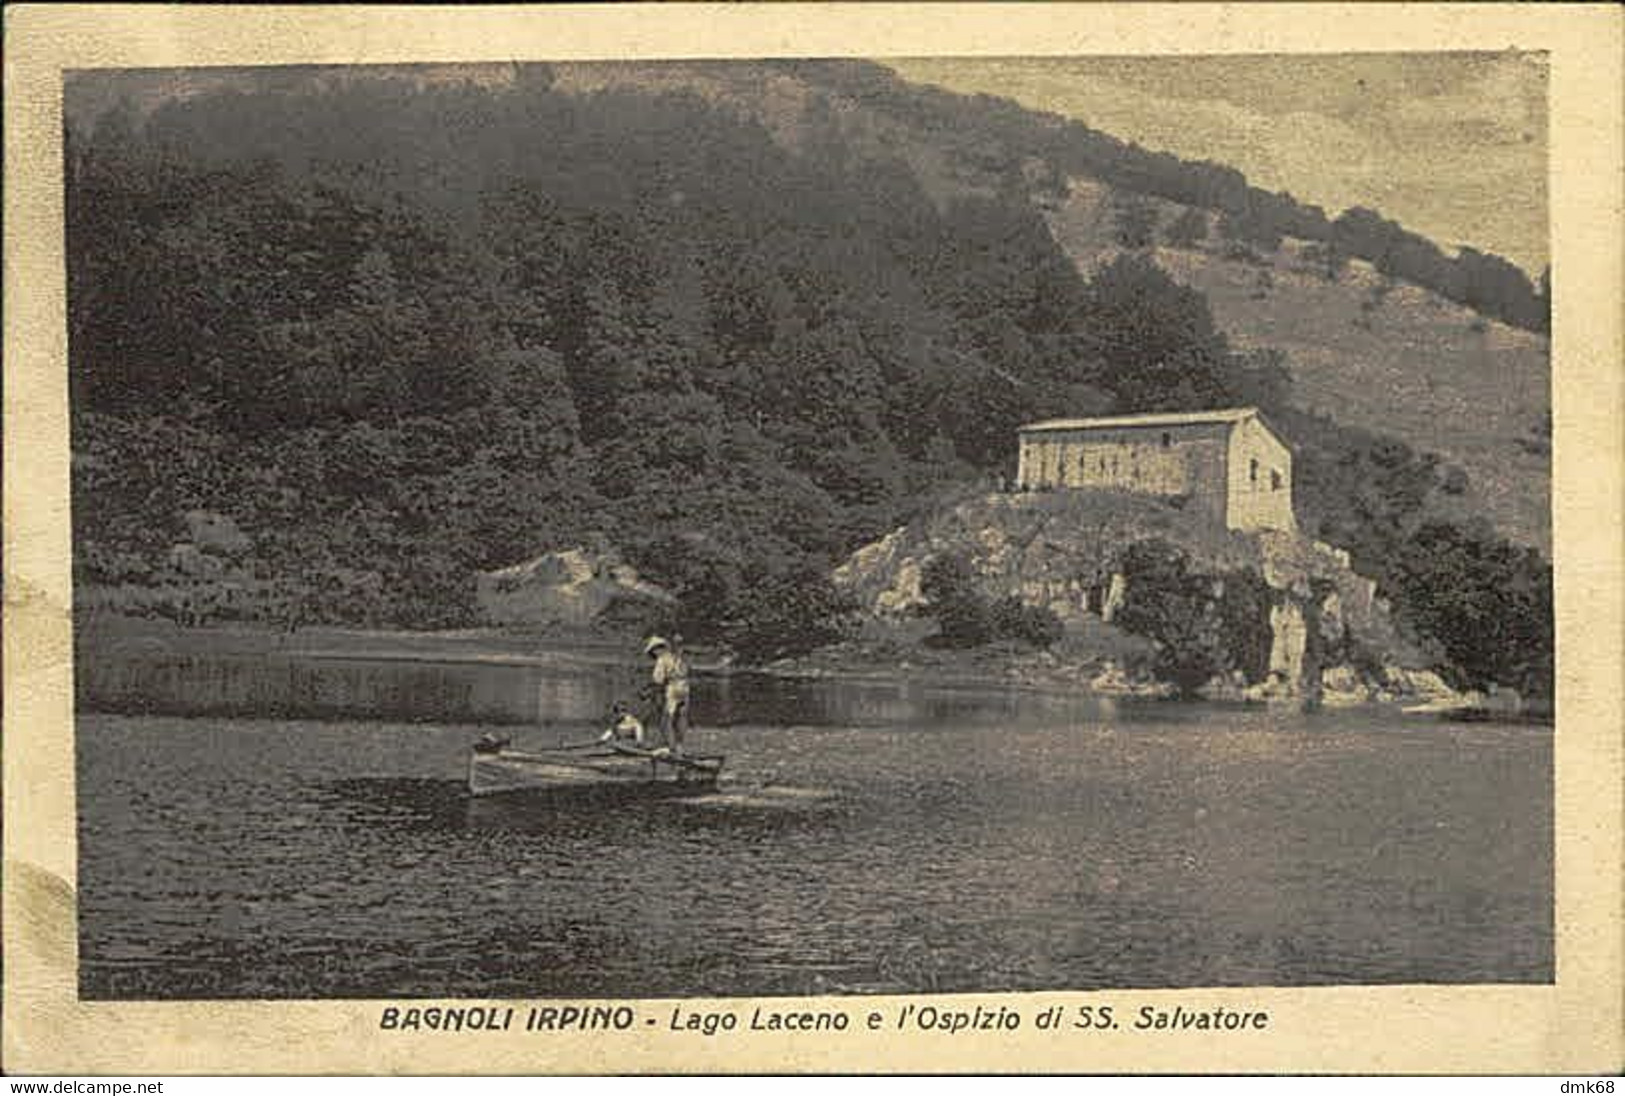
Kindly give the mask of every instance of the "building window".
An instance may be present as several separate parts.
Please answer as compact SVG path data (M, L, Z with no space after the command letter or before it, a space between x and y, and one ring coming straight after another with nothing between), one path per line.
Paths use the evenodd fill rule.
M1259 463L1257 459L1250 460L1249 477L1251 482L1256 483L1259 477Z
M1163 432L1160 439L1162 448L1166 449L1171 447L1171 434L1168 432Z
M1282 476L1278 470L1271 470L1270 475L1271 485L1271 489L1277 491L1281 489L1282 485Z

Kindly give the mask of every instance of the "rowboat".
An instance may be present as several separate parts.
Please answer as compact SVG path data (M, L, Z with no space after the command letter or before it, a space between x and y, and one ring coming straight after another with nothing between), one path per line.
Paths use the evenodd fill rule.
M514 750L505 743L481 743L472 748L468 769L468 793L475 797L520 793L610 793L672 795L700 794L714 789L726 759L718 755L673 754L617 742L584 744L537 751Z

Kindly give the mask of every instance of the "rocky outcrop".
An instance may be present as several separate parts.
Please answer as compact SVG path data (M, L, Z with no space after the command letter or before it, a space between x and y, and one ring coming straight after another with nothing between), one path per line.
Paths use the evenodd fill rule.
M1221 564L1224 569L1258 565L1257 551L1247 535L1219 528L1163 500L1108 491L1073 490L1052 492L994 493L967 500L859 549L833 573L835 584L876 616L898 618L913 614L925 601L919 588L924 564L938 554L964 555L976 574L982 593L990 598L1017 597L1027 604L1050 608L1065 623L1076 623L1086 616L1110 616L1122 603L1126 592L1122 576L1115 569L1117 553L1129 544L1154 536L1169 541L1197 558Z
M191 578L209 579L218 578L224 574L226 562L219 557L204 551L192 543L183 543L172 546L166 556L166 562L170 568L181 575Z
M1119 696L1146 699L1167 699L1173 695L1173 690L1167 683L1154 681L1145 676L1131 674L1109 658L1089 681L1090 691L1105 696Z
M562 624L583 625L619 620L642 620L671 610L677 601L670 592L644 580L611 549L574 548L546 553L519 564L477 576L477 602L483 619L490 624L541 626Z
M953 554L967 561L983 595L990 598L1014 596L1027 604L1050 608L1066 626L1077 628L1090 619L1109 624L1131 594L1119 562L1130 545L1155 537L1185 552L1194 570L1215 575L1247 569L1261 576L1271 591L1269 672L1261 682L1223 681L1212 686L1224 695L1296 698L1316 702L1328 691L1340 702L1356 690L1336 674L1330 690L1323 676L1355 650L1403 661L1409 654L1371 580L1352 571L1348 554L1295 532L1243 533L1227 529L1168 500L1106 491L1070 490L1051 492L995 493L968 499L861 548L834 572L834 582L876 618L899 620L915 614L925 601L919 585L925 565L936 555Z
M1269 675L1291 685L1295 692L1305 678L1305 659L1309 646L1309 628L1305 618L1303 603L1295 599L1286 599L1270 608L1270 622L1272 638L1269 660Z
M212 511L193 509L185 512L182 517L188 536L187 540L172 545L164 557L164 563L173 575L183 580L219 580L223 578L242 578L237 564L254 544L229 516Z

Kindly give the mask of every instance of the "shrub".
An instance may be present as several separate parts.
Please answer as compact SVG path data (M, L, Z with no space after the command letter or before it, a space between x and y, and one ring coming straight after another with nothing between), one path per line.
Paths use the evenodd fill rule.
M833 586L824 573L808 568L749 585L735 598L729 615L733 618L721 631L730 646L748 662L761 662L803 654L847 637L857 610L854 602Z
M1225 244L1221 252L1223 258L1230 261L1240 262L1252 265L1263 265L1267 260L1257 250L1245 243L1237 241L1232 241Z
M1424 526L1399 546L1392 568L1402 619L1433 644L1442 661L1441 670L1455 683L1481 688L1494 683L1513 686L1530 697L1553 695L1553 569L1536 552L1511 545L1486 530L1434 522Z
M1267 670L1271 639L1269 619L1270 591L1261 577L1247 570L1215 576L1194 572L1182 550L1158 538L1134 543L1125 552L1120 566L1127 583L1126 601L1113 620L1118 626L1156 641L1159 647L1154 666L1156 674L1190 696L1217 674L1239 670L1250 680L1260 679Z
M1261 680L1268 674L1273 635L1270 616L1273 594L1262 576L1251 570L1227 571L1221 578L1218 610L1222 625L1226 651L1225 668L1240 671L1249 682Z
M1152 246L1158 219L1156 211L1147 201L1134 195L1120 196L1116 209L1115 228L1116 239L1120 245L1131 250L1143 250Z
M963 648L981 646L996 640L1012 640L1046 649L1061 639L1064 629L1058 617L1046 607L1028 606L1012 595L990 602L976 590L973 573L967 562L958 556L936 556L925 565L920 589L927 601L923 611L937 621L940 632L928 642L941 646Z
M1018 597L1010 596L994 602L988 615L994 638L1015 640L1039 648L1047 649L1060 641L1064 633L1064 627L1058 616L1047 607L1026 605Z
M1349 256L1347 252L1331 243L1321 244L1316 243L1305 247L1301 255L1306 265L1318 271L1323 279L1329 282L1337 282L1347 267Z
M1204 242L1209 234L1209 221L1206 213L1196 208L1187 208L1165 231L1165 240L1169 245L1181 248L1192 248Z
M958 556L937 556L928 561L922 573L921 591L926 603L923 611L937 621L940 630L935 640L940 645L954 647L975 647L989 642L993 635L988 608L974 588L974 578L968 563Z

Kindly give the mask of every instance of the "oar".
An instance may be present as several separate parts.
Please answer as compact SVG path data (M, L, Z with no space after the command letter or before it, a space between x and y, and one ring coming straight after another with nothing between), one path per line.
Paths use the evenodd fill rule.
M615 743L610 745L615 752L648 759L658 762L668 763L676 766L708 772L715 772L718 766L675 754L660 754L650 751Z
M547 762L555 759L545 754L537 754L519 750L505 749L498 755L502 759L528 761ZM602 744L593 742L564 745L550 749L551 753L589 749Z

